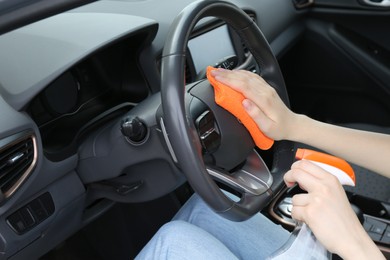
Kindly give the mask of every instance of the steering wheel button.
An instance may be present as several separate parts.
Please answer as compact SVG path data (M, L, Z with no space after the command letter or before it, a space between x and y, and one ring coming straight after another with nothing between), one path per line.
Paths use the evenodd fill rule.
M195 122L198 133L202 146L204 150L210 153L214 151L219 147L220 143L221 142L220 137L215 120L214 116L211 111L207 110L201 114L196 120Z

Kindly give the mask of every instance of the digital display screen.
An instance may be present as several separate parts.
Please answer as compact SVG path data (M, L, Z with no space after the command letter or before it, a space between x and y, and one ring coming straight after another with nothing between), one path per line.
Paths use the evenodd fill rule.
M207 32L189 40L188 45L193 61L195 68L196 72L198 73L203 70L209 65L214 66L218 62L228 56L236 55L229 34L227 25L224 25L217 28Z

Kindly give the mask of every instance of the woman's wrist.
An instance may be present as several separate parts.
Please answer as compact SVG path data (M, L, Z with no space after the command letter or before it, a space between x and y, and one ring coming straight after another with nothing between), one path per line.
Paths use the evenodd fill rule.
M311 130L309 128L312 126L310 126L312 119L306 116L307 115L293 113L289 121L289 126L287 126L288 131L286 131L286 135L284 139L296 142L304 142L304 137L305 137L308 132L309 134Z

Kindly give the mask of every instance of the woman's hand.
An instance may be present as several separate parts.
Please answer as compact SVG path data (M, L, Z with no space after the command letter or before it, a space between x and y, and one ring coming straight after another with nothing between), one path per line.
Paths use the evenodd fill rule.
M289 171L285 174L284 179L288 187L298 183L300 187L309 193L299 194L295 195L292 199L293 206L291 214L294 219L305 222L311 229L315 235L330 252L336 253L345 259L385 259L374 243L370 238L360 223L347 198L345 192L337 178L311 162L302 160L294 163Z
M257 74L243 70L231 70L218 69L211 72L215 79L243 94L246 98L242 103L246 111L254 120L264 134L273 139L276 140L288 139L288 135L294 127L295 120L298 115L289 110L280 98L275 89L268 85L266 81Z

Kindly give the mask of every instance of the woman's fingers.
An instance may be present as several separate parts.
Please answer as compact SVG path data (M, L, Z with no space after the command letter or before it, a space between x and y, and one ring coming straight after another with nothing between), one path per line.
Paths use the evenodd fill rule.
M314 163L309 161L310 160L300 160L292 164L291 169L301 169L320 179L326 178L327 174L327 172L322 168Z
M303 221L306 219L305 214L306 207L310 204L310 196L307 194L297 194L292 197L292 205L291 214L292 218L296 220Z
M293 206L299 206L303 207L308 205L310 202L310 196L306 193L299 193L301 194L297 194L292 197L292 202Z
M289 170L284 176L284 180L287 185L290 186L295 183L298 183L300 187L304 190L309 192L315 189L318 183L319 179L308 172L300 168L296 168Z
M268 84L265 80L255 73L243 70L230 70L219 69L211 71L211 75L218 81L243 94L243 96L249 101L244 101L243 105L246 109L248 113L254 120L265 135L275 140L279 140L286 139L289 132L293 131L292 126L296 117L294 113L288 109L279 96L275 89Z
M268 133L269 131L272 127L275 122L270 118L252 101L248 99L244 99L242 103L242 104L244 108L248 114L256 123L259 127L264 133Z
M319 166L309 161L305 160L301 160L296 162L292 165L291 170L286 173L284 177L285 182L288 186L292 186L293 183L298 183L301 188L309 192L313 190L317 189L320 184L320 181L325 181L331 183L336 186L338 181L336 177L327 172Z
M220 69L210 71L212 76L218 81L242 93L246 97L253 97L254 94L258 95L262 93L259 90L267 89L268 85L260 76L251 72L243 70L232 71L228 70Z

